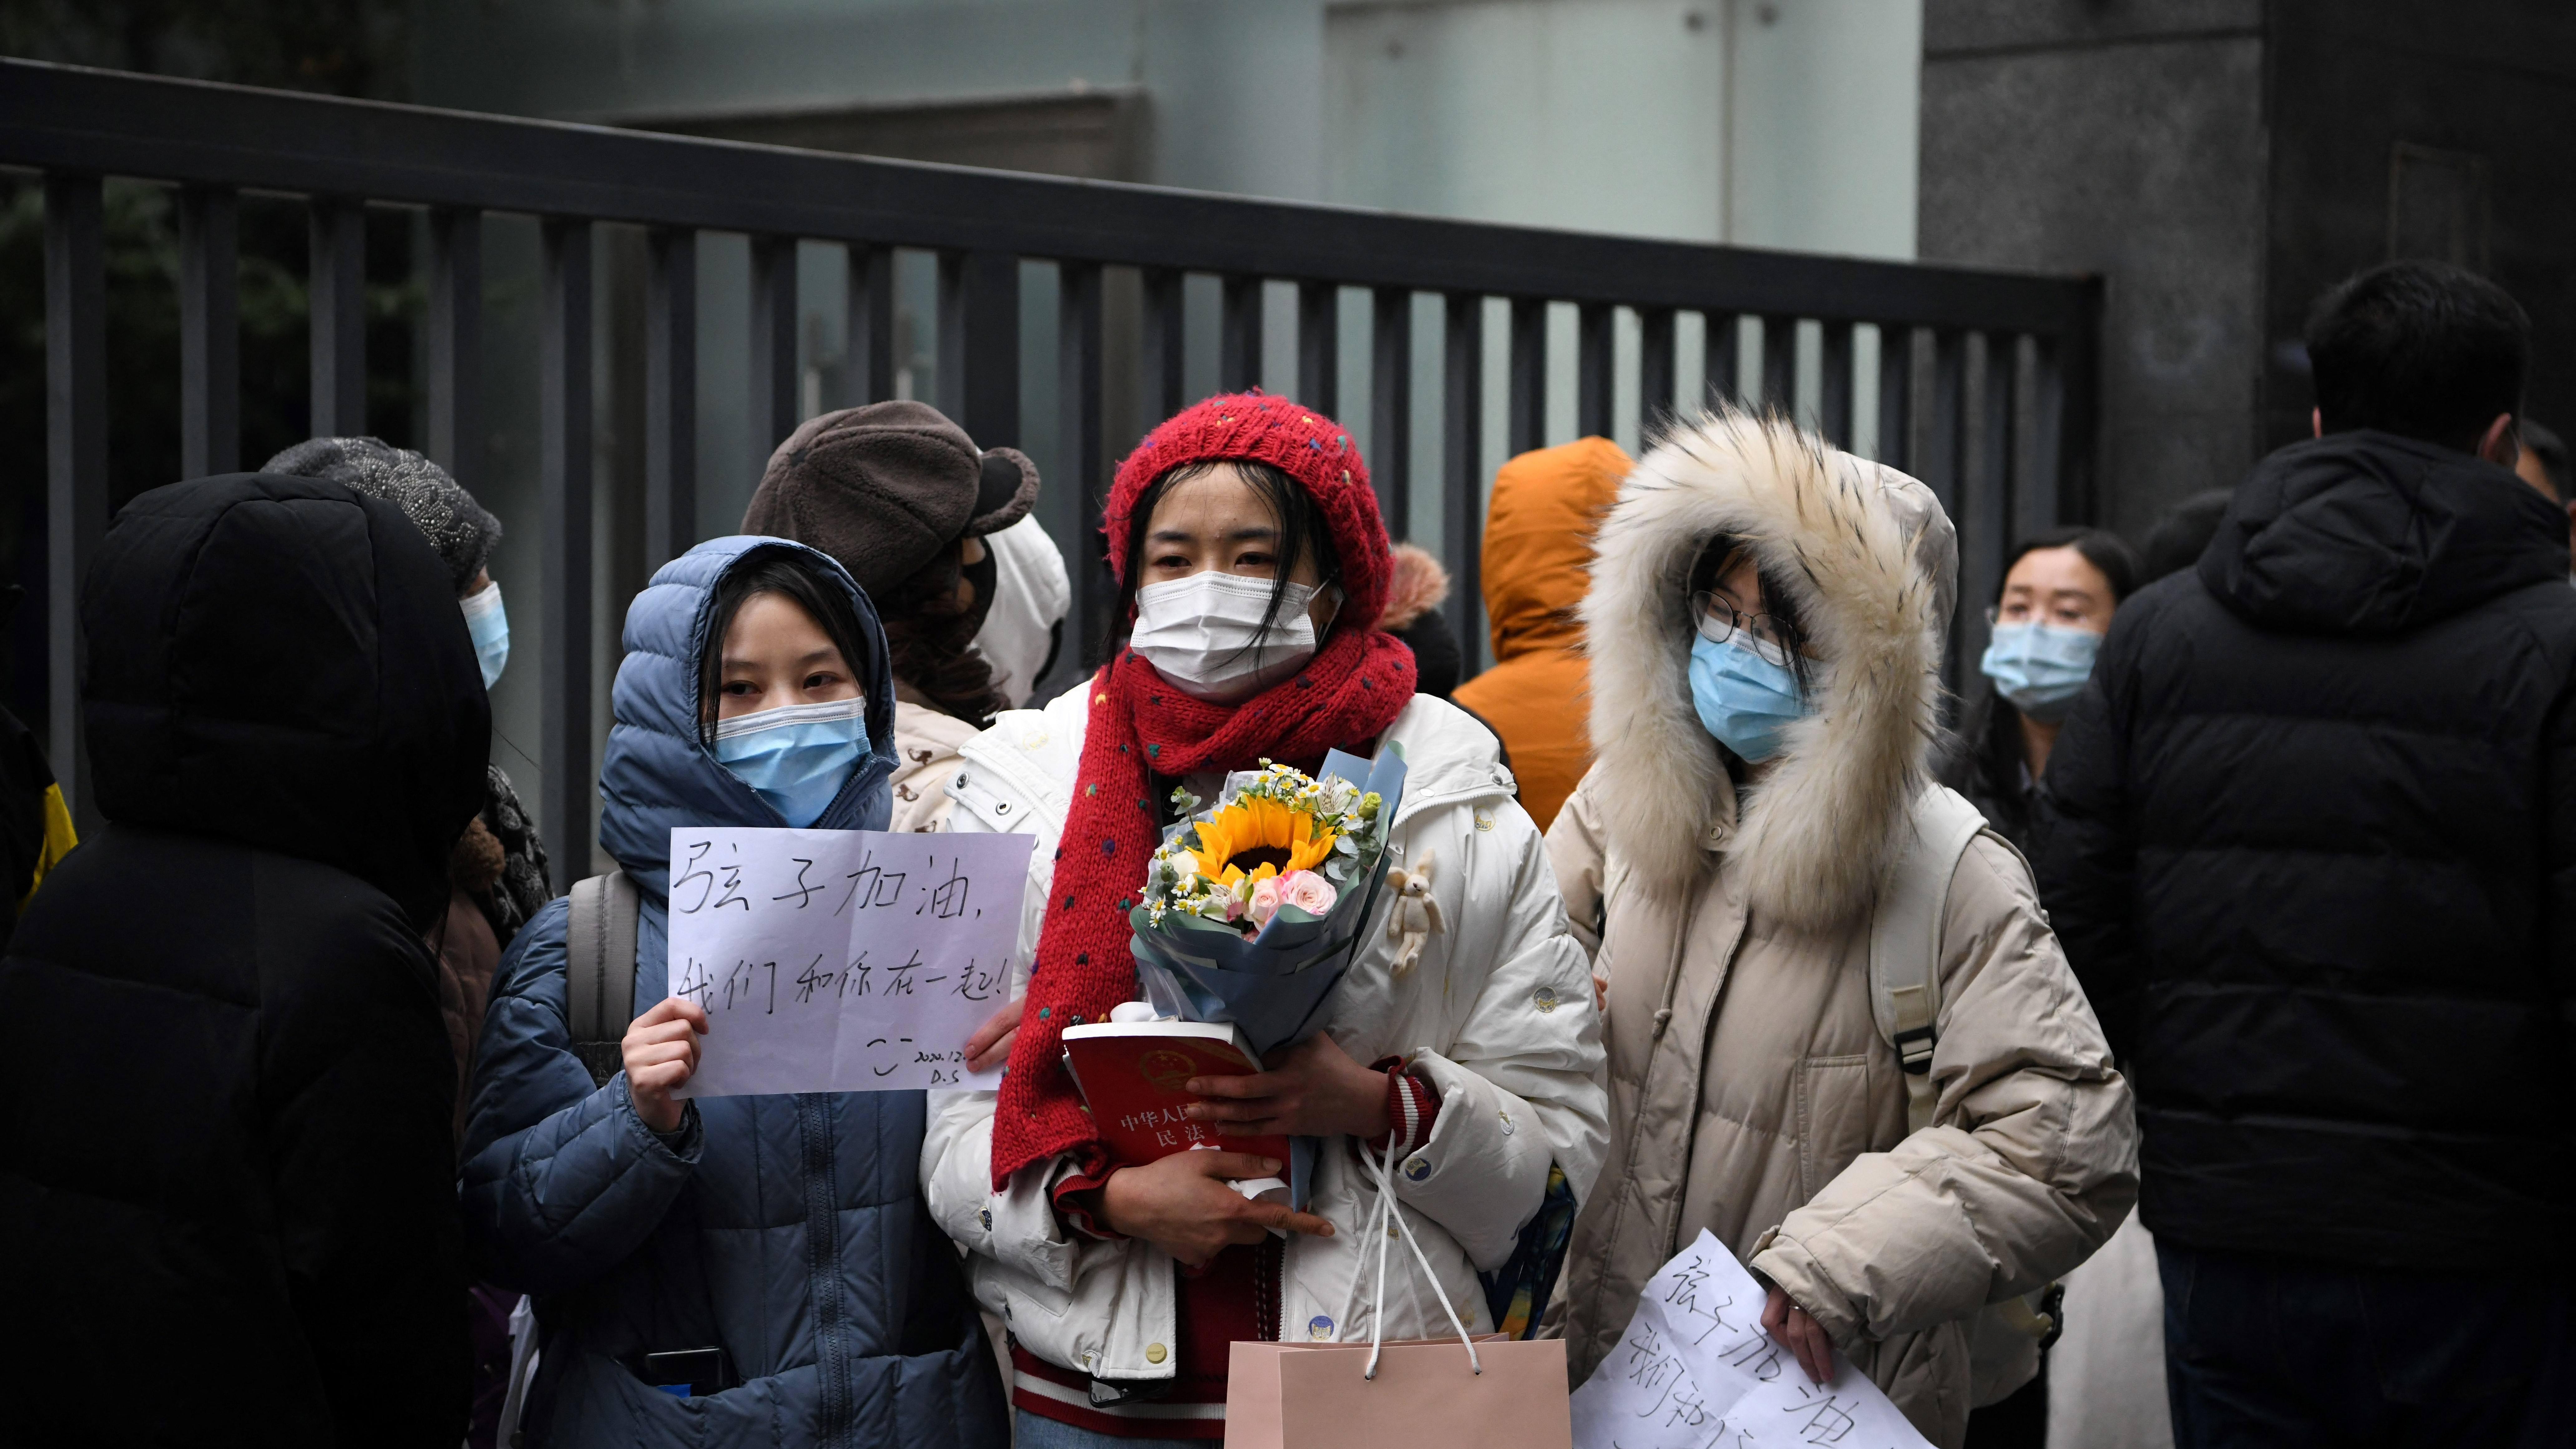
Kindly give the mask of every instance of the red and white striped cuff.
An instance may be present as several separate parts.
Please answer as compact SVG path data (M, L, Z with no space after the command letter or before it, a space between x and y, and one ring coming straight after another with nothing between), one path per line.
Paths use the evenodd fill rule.
M1388 1057L1371 1064L1371 1069L1387 1073L1388 1082L1387 1118L1390 1130L1367 1144L1372 1152L1391 1151L1400 1157L1424 1145L1431 1137L1440 1103L1437 1091L1429 1082L1408 1074L1402 1057Z

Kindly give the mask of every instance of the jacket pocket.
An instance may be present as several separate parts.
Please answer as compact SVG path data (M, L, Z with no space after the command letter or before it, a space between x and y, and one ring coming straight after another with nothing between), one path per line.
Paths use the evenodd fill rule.
M579 1350L562 1372L551 1424L544 1439L551 1449L693 1449L697 1446L767 1443L774 1423L809 1425L815 1421L817 1393L816 1372L810 1364L701 1397L683 1399L642 1381L619 1362L604 1355Z
M1842 1170L1868 1149L1871 1117L1868 1084L1868 1057L1856 1054L1805 1058L1798 1065L1793 1112L1801 1202L1813 1200Z

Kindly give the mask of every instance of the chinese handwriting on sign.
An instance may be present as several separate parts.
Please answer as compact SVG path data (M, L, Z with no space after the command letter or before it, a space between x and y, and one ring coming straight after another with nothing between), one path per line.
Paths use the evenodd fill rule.
M1726 1248L1705 1231L1650 1279L1619 1345L1572 1398L1575 1440L1580 1449L1753 1449L1758 1446L1815 1446L1819 1449L1928 1449L1928 1443L1872 1383L1837 1353L1834 1378L1823 1386L1810 1382L1787 1350L1762 1330L1759 1319L1767 1294Z
M668 924L669 992L695 1000L710 1016L699 1068L687 1096L992 1086L995 1076L973 1077L965 1069L963 1042L1009 992L1015 965L1018 903L1031 846L1030 837L727 828L672 831Z

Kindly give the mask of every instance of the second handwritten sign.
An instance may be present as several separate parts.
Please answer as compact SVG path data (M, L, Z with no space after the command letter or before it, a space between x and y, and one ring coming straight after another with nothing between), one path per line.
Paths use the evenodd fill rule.
M668 991L698 1002L710 1017L699 1069L680 1095L699 1096L992 1086L999 1072L969 1076L962 1057L965 1038L1009 994L1021 896L1032 842L1028 836L724 828L672 831Z

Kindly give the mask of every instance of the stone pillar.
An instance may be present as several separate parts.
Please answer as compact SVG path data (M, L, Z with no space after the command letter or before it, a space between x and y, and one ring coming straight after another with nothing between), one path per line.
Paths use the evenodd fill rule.
M2262 0L1926 0L1919 250L1922 259L2104 275L2098 520L2137 540L2174 499L2239 478L2257 451L2253 431L2262 348L2264 175Z
M2576 147L2566 143L2576 99L2576 8L2467 0L2432 8L2405 0L1925 0L1919 249L1924 259L2104 275L2100 521L2138 540L2173 502L2205 487L2233 485L2264 452L2306 434L2310 391L2300 334L2308 306L2333 281L2394 256L2437 255L2486 272L2518 296L2536 324L2530 414L2555 425L2576 415Z

